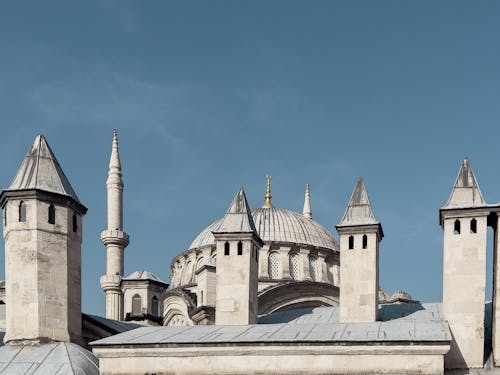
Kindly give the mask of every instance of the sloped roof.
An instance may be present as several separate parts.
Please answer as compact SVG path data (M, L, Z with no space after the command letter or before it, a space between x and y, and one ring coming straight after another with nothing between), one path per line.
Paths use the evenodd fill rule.
M442 319L441 308L439 304L412 305L403 304L399 305L384 305L380 307L380 314L383 320L371 323L338 323L338 307L326 307L316 308L311 311L302 309L305 314L294 317L286 323L231 326L152 327L146 327L93 342L91 346L120 345L190 345L223 345L243 343L308 343L327 342L331 343L360 342L389 342L393 341L424 342L451 342L451 334L447 323Z
M32 346L19 346L7 345L0 348L0 374L39 375L63 375L74 374L99 375L99 363L97 358L94 354L75 344L62 342Z
M116 334L121 333L141 327L141 325L130 322L127 322L110 319L103 317L95 315L82 313L82 319L85 321L90 322L99 326L112 334Z
M136 271L132 273L124 279L127 280L154 280L164 283L166 283L154 274L148 271L139 270L141 271Z
M359 178L351 197L347 208L342 220L338 226L378 224L380 223L375 218L368 195L363 179Z
M468 158L465 158L460 169L452 191L446 204L442 209L456 208L479 207L487 205L480 190L478 183Z
M233 200L226 214L219 225L214 231L214 233L257 233L251 212L246 197L245 193L242 187Z
M75 201L80 202L76 194L69 181L65 175L49 145L43 135L38 135L35 140L31 148L25 158L14 179L8 189L9 191L18 190L36 189L68 196L72 197Z

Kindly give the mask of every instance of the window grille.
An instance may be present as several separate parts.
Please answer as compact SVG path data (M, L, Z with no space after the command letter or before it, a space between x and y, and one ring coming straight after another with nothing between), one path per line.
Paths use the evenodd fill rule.
M317 261L316 257L310 256L309 259L309 268L310 276L313 281L317 281Z
M274 252L269 255L268 261L269 275L270 279L278 279L279 277L280 266L279 261L279 254L275 252Z
M289 265L290 275L292 279L297 280L299 279L299 258L298 254L294 253L293 253L289 255Z

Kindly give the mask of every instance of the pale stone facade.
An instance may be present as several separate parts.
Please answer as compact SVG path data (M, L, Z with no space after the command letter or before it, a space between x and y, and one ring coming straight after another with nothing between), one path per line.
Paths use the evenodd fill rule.
M379 274L379 243L383 236L382 228L379 222L375 220L363 180L360 179L355 188L343 219L337 227L340 236L341 270L340 276L342 281L342 286L340 290L340 322L375 322L378 316Z
M87 209L80 204L43 136L38 136L10 188L1 193L0 204L4 211L4 222L3 231L5 243L6 275L6 285L7 313L5 342L14 342L79 341L82 335L81 328L81 264L82 218ZM31 318L26 320L24 311L30 311ZM45 181L53 185L44 185Z
M213 233L216 240L217 255L216 282L216 297L215 324L240 325L255 324L257 320L258 305L257 296L257 275L258 251L263 243L257 233L244 191L242 188L235 198L219 227Z
M246 375L251 373L275 375L290 374L372 374L376 373L397 374L442 374L443 364L443 355L450 347L445 345L429 345L422 348L409 345L369 348L365 346L356 346L352 347L324 345L312 347L291 345L269 345L264 347L258 346L205 347L197 349L195 353L189 348L180 348L136 349L137 357L133 357L126 351L118 349L95 348L94 350L100 359L101 373L119 375L163 373L167 374Z

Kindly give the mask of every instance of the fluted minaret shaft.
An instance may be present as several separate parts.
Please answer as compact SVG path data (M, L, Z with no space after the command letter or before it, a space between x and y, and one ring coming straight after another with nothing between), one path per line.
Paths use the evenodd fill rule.
M312 212L310 200L310 185L308 184L307 183L306 188L305 197L303 211L303 215L308 218L311 219L312 219Z
M123 320L123 293L121 289L121 279L124 273L124 250L129 242L129 235L123 231L123 194L124 184L123 184L117 132L115 128L114 132L107 183L107 207L108 229L101 233L101 238L103 243L107 249L107 274L101 277L101 286L106 294L106 317L110 319L119 320Z

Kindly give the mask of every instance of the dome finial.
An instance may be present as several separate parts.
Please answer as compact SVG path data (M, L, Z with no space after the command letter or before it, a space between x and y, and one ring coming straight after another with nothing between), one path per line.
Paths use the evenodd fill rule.
M310 186L308 182L306 185L305 199L304 202L303 215L308 218L311 219L312 219L312 212L310 200Z
M267 185L265 199L266 199L265 204L261 207L264 208L271 208L273 207L271 201L272 197L271 192L271 176L269 175L266 176L267 180Z

